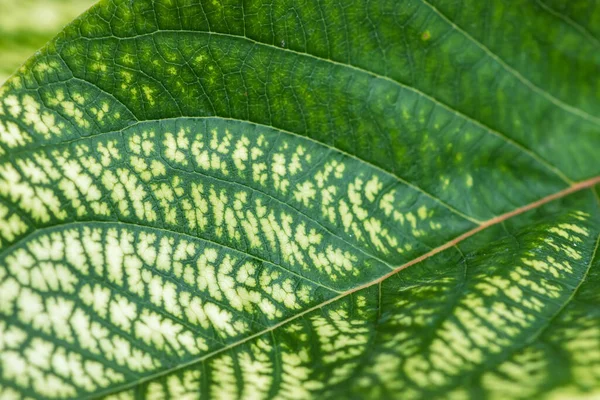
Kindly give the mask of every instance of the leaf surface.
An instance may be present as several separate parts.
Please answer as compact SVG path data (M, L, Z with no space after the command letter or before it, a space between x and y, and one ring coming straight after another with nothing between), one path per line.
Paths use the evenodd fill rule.
M600 215L598 196L600 136L597 21L600 16L594 1L505 3L501 1L388 1L310 2L298 0L243 1L104 0L75 21L16 73L0 91L0 392L8 398L198 398L497 398L568 397L597 394L600 389L600 300L598 296Z
M4 83L7 78L30 56L41 47L75 17L96 2L89 0L47 0L43 1L35 0L27 0L16 2L9 0L0 0L0 52L2 59L0 66L0 84Z

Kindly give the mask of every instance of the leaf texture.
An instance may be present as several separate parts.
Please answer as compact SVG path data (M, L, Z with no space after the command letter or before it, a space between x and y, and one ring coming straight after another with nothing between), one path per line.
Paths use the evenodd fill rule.
M598 395L600 388L599 240L600 124L598 94L600 8L595 1L466 1L281 1L103 0L66 28L0 89L0 394L2 398L217 398L230 399L379 398L384 399L576 397Z
M0 84L4 83L7 78L29 57L49 40L76 16L95 3L91 0L46 0L42 2L35 0L27 0L16 2L9 0L0 0L0 49L2 56L2 62L0 66Z

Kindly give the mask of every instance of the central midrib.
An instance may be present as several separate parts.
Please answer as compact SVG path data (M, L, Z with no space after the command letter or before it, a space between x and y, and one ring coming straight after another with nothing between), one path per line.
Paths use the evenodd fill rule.
M410 261L395 268L390 272L374 280L344 292L315 306L309 308L268 328L262 330L234 343L181 364L172 368L166 369L138 380L103 390L83 399L95 399L106 395L120 392L157 378L194 365L257 338L274 330L318 309L326 306L354 293L381 283L390 277L407 268L423 261L460 243L470 237L492 226L496 225L516 216L535 209L553 201L583 190L593 188L596 184L600 184L600 175L587 180L576 183L566 189L545 197L527 205L488 220L473 229L438 247Z

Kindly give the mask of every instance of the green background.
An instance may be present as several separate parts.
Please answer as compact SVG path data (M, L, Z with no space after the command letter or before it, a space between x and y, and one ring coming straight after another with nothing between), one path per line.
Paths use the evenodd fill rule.
M93 4L94 0L25 0L21 1L7 0L0 0L0 85L22 64L67 24Z

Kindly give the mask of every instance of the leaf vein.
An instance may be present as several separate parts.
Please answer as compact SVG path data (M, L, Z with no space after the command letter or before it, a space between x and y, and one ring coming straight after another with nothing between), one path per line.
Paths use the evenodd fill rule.
M512 146L525 153L536 161L556 174L559 178L568 183L572 181L561 171L532 150L503 133L492 128L452 107L433 96L426 93L412 86L408 85L384 75L379 74L362 68L352 64L347 64L305 52L296 51L289 48L284 48L258 41L249 37L225 33L189 30L169 30L164 29L153 32L126 37L110 36L93 37L95 38L85 37L80 38L90 41L106 39L129 40L144 37L152 37L157 34L174 34L178 33L201 34L212 36L218 36L244 40L256 45L259 45L280 51L287 52L303 57L308 57L323 62L328 63L345 68L351 69L362 74L366 74L374 78L382 80L410 91L461 118L481 128L486 132L507 142ZM600 125L600 118L595 118L598 120L597 124Z
M454 29L482 50L499 65L510 74L531 90L549 101L556 106L568 112L594 124L600 126L600 118L594 116L579 108L566 103L552 95L552 94L538 86L524 76L517 70L507 63L482 43L468 33L426 0L419 0L429 8Z
M133 382L85 397L87 399L98 398L111 393L115 393L129 389L143 383L203 362L212 357L237 347L277 329L286 324L324 307L354 293L380 283L409 267L427 259L443 251L455 246L464 240L490 227L501 223L511 218L535 209L550 202L582 190L592 187L600 182L600 176L595 177L578 183L564 190L513 211L494 218L446 243L415 259L398 267L386 275L342 293L319 304L309 308L266 329L249 336L237 342L233 342L221 349L216 350L177 366L146 377L139 381ZM599 235L594 254L595 254L600 244L600 235ZM588 270L594 260L593 255ZM580 287L581 283L574 292Z

